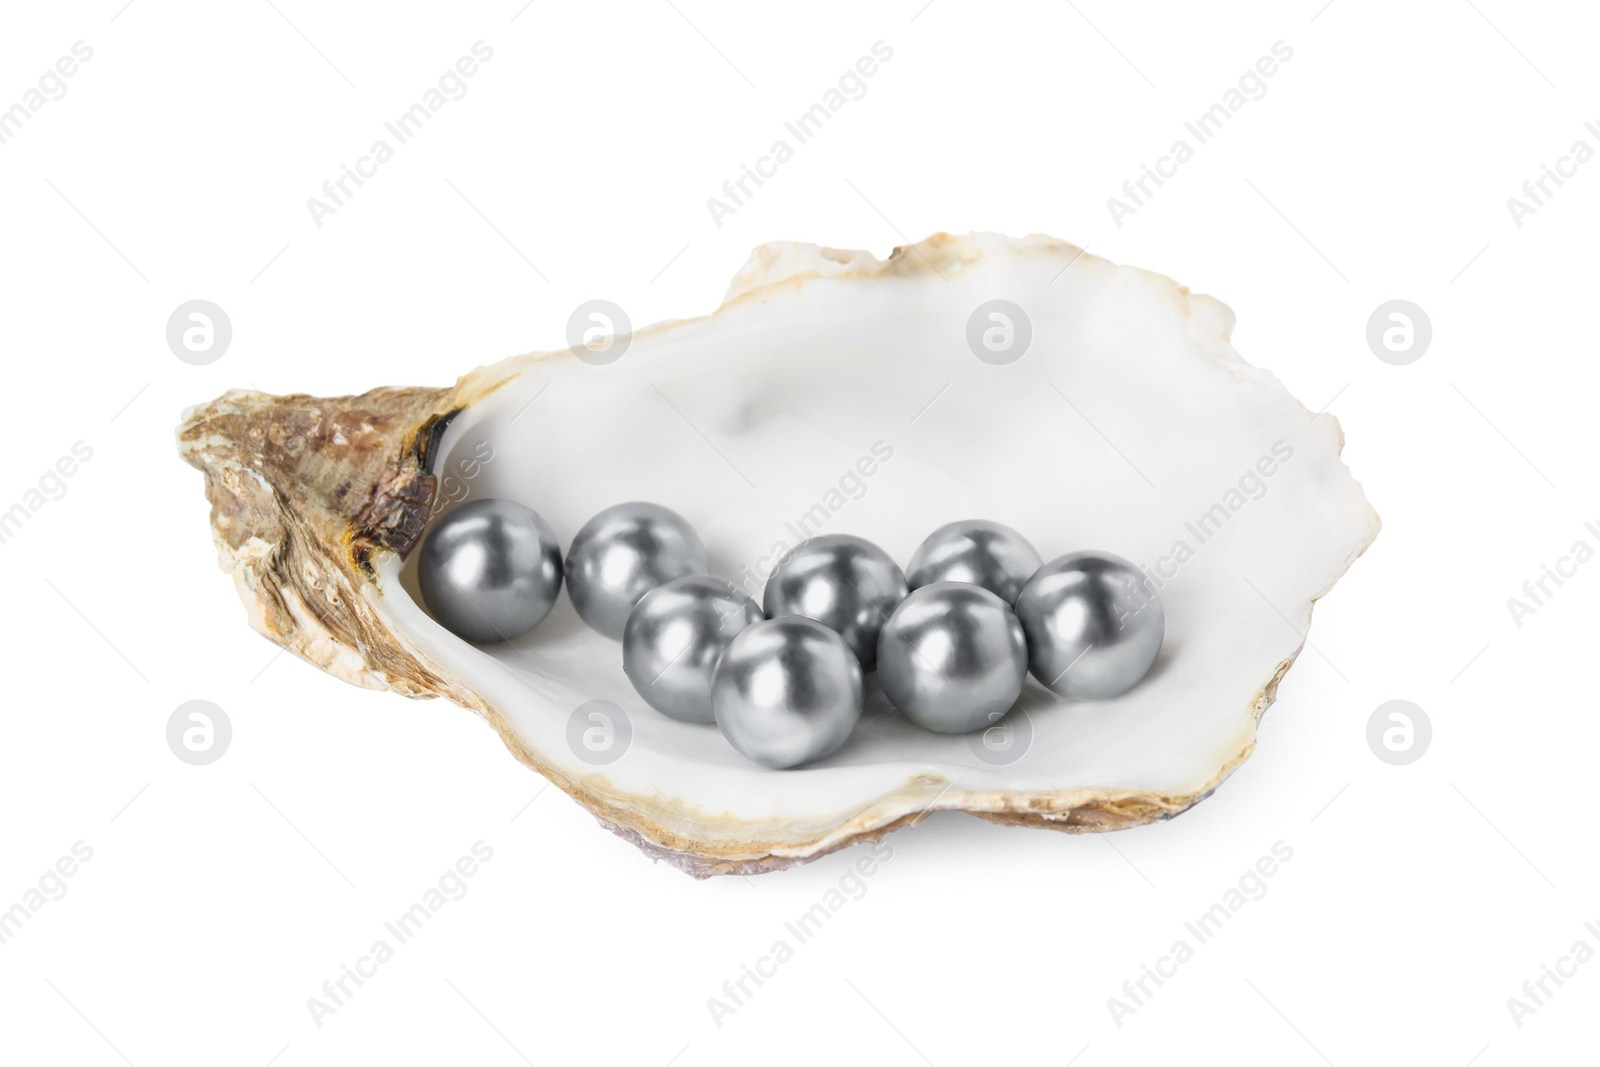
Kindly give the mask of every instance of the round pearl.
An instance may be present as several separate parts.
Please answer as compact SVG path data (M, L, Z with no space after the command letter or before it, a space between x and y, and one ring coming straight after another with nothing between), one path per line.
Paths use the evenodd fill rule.
M708 570L707 550L691 526L674 511L654 503L632 502L609 507L596 515L579 530L568 552L566 570L569 595L581 619L597 632L614 639L621 639L631 610L646 593L665 582Z
M915 590L901 603L878 638L878 672L886 696L912 723L938 733L964 733L990 726L1009 711L1021 693L1027 670L1028 652L1021 621L998 595L976 585L943 581Z
M727 646L716 666L712 688L712 705L718 727L735 749L752 760L774 768L787 768L825 757L842 747L861 715L863 704L863 678L859 661L840 634L809 618L791 616L756 623L741 631Z
M623 635L623 669L636 691L650 706L675 720L697 723L714 722L711 705L712 674L719 655L740 631L763 618L760 607L725 579L710 575L693 575L665 583L646 593L629 615Z
M1164 632L1164 614L1161 602L1146 576L1125 559L1105 553L1080 552L1063 556L1043 566L1026 585L1014 606L1027 638L1030 668L1036 679L1058 694L1075 699L1106 699L1127 692L1147 674L1161 649Z
M963 520L942 526L927 538L912 557L907 572L908 582L912 590L938 582L962 582L978 585L995 594L1007 604L1013 604L1025 584L1043 562L1034 547L1015 530L1000 523L983 520Z
M863 671L872 671L876 664L878 636L885 621L909 592L905 576L893 559L879 547L857 536L835 534L813 537L790 550L778 564L765 588L763 606L768 617L803 616L818 621L841 635L859 659Z
M433 618L457 636L476 642L511 640L528 632L548 615L559 593L563 574L559 545L551 528L539 515L517 502L501 499L484 499L464 504L436 520L421 549L417 574L422 597Z

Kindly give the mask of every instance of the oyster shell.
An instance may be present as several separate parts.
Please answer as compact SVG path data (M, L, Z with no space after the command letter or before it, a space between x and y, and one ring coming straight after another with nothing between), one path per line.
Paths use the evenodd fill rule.
M793 865L919 820L932 810L961 810L997 823L1078 831L1118 829L1171 817L1208 795L1252 752L1257 722L1304 643L1313 605L1375 537L1380 523L1339 457L1343 438L1333 417L1314 417L1270 375L1245 363L1228 343L1234 317L1224 305L1150 272L1119 266L1052 238L939 235L880 260L868 253L785 243L758 247L715 314L636 331L623 359L598 367L564 349L518 357L469 373L450 388L383 389L335 400L234 391L188 412L178 435L183 458L204 471L220 565L233 576L253 628L340 679L415 697L441 696L484 715L512 752L637 846L696 875L757 872ZM990 518L1020 529L1047 558L1087 546L1113 551L1146 567L1159 583L1167 617L1167 644L1150 678L1117 700L1067 704L1030 680L1003 749L911 727L869 682L868 716L838 755L782 774L742 760L715 729L658 716L631 691L618 646L583 627L565 596L541 627L514 643L476 648L447 633L422 611L408 554L446 497L510 496L536 508L566 540L596 510L625 499L655 499L686 515L707 541L714 570L758 593L777 553L812 532L857 532L906 561L925 534L956 518ZM1022 307L1033 335L1023 356L1004 367L977 359L967 340L974 309L999 297ZM573 710L598 698L623 708L632 734L622 758L597 766L568 741Z

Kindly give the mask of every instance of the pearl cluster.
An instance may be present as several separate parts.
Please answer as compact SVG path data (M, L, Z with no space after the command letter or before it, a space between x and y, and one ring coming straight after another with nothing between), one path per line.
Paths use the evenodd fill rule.
M749 759L778 769L825 758L843 746L863 712L865 674L876 671L886 698L913 724L938 733L967 733L994 725L1016 705L1028 673L1054 693L1073 699L1102 700L1124 693L1146 676L1162 648L1164 609L1149 581L1128 561L1106 553L1075 552L1046 563L1017 531L998 523L973 519L941 526L917 549L906 572L880 547L857 536L816 535L785 554L768 580L760 606L728 580L708 573L707 549L680 515L658 504L636 502L607 507L579 530L563 561L552 530L537 513L513 501L493 498L463 505L437 521L423 545L418 585L431 615L454 634L478 642L515 639L546 618L564 581L579 617L600 634L622 642L624 672L645 703L675 720L717 725L733 747Z

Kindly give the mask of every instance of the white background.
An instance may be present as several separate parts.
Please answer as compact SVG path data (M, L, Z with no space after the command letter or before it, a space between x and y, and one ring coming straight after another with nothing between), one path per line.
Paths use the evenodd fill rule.
M1600 520L1592 469L1598 161L1516 227L1505 202L1600 119L1594 13L1583 6L1451 0L1223 4L723 3L329 5L103 0L0 14L0 106L10 106L79 39L95 54L0 151L0 280L8 436L0 508L12 506L80 439L94 455L1 551L7 696L0 750L0 908L11 906L80 839L94 854L0 951L0 1058L17 1063L812 1063L1535 1063L1590 1059L1600 963L1586 965L1518 1028L1505 1002L1600 920L1591 816L1597 744L1592 648L1600 562L1586 566L1518 628L1505 603ZM562 343L568 313L593 296L618 301L638 324L709 311L753 244L781 238L872 249L969 229L1050 233L1218 296L1239 314L1236 347L1345 427L1347 460L1386 524L1376 543L1317 611L1311 642L1264 721L1256 755L1210 799L1171 823L1103 837L1005 829L949 814L902 834L866 890L719 1029L705 1006L858 859L851 850L784 874L697 882L644 857L522 766L466 711L343 686L253 635L213 552L199 474L177 461L172 432L183 407L236 387L335 395L383 384L445 384L478 363ZM495 55L414 141L319 229L304 204L480 38ZM479 839L495 851L457 900L319 1028L305 1003ZM704 204L881 39L895 54L814 141L719 229ZM1294 57L1145 207L1115 226L1105 203L1281 39ZM1294 854L1216 938L1119 1028L1106 1003L1281 840ZM209 367L181 364L165 346L167 315L192 298L215 300L232 316L233 346ZM1380 363L1364 342L1368 314L1393 297L1416 301L1433 320L1432 348L1409 367ZM1364 740L1368 715L1394 697L1417 701L1433 720L1432 748L1409 767L1380 763ZM166 748L167 716L195 697L226 708L235 738L219 763L191 768Z

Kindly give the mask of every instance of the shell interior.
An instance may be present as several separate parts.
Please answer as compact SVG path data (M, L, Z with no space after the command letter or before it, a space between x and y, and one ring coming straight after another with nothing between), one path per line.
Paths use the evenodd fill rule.
M565 350L525 356L468 377L457 391L488 390L450 422L434 464L444 498L513 497L540 512L564 542L595 512L626 499L659 501L689 518L708 545L712 568L757 597L778 554L811 533L856 533L880 544L904 565L925 535L953 519L991 518L1019 529L1046 559L1078 549L1106 549L1145 567L1159 584L1167 621L1166 642L1152 674L1122 698L1068 703L1031 680L1003 735L942 736L918 729L895 712L869 675L866 716L841 752L812 766L777 773L739 757L714 727L677 722L650 709L622 674L620 645L585 628L564 595L544 624L517 642L477 647L451 636L418 605L414 559L382 558L366 596L408 647L481 700L512 749L638 843L699 873L783 866L945 807L1033 825L1111 828L1167 816L1206 796L1252 749L1258 717L1304 642L1312 607L1377 533L1379 521L1341 460L1338 423L1313 414L1230 347L1231 311L1154 273L1116 265L1054 239L938 236L886 259L792 243L759 248L716 314L638 330L617 362L596 366ZM967 340L974 309L997 298L1023 308L1032 336L1022 358L1001 366L979 360ZM569 738L573 710L597 698L623 708L630 736L621 758L600 766L581 757Z

